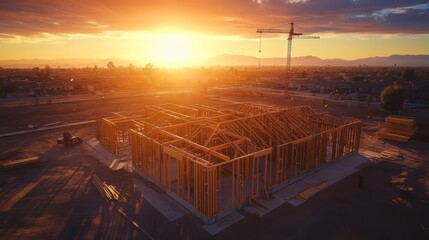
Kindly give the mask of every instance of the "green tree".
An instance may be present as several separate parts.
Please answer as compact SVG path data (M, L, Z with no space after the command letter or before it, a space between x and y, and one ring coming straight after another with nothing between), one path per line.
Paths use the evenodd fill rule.
M394 84L388 86L383 89L380 96L380 100L382 108L394 114L398 113L402 108L403 106L405 95L405 91L403 86L399 84Z

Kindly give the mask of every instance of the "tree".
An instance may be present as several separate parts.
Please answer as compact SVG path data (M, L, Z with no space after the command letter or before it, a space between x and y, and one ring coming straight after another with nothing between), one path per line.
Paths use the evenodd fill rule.
M405 95L405 91L403 86L399 84L394 84L386 87L382 90L380 97L381 104L382 108L394 114L398 113L402 108L403 106Z
M45 65L45 73L47 77L49 77L51 72L51 67L49 65Z
M154 69L153 68L153 64L151 63L149 63L145 65L144 72L146 75L150 75L152 74Z
M153 64L151 63L149 63L145 65L145 69L149 69L152 70L153 68Z
M109 61L107 64L108 69L114 69L115 67L115 66L112 61Z

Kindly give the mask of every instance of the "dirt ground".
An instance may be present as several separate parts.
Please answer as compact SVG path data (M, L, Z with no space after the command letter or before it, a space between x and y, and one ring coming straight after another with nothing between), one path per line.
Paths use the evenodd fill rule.
M89 152L84 144L65 148L57 144L56 140L65 130L60 129L10 137L0 138L0 162L37 155L45 162L41 165L13 169L0 169L0 239L150 239L147 234L156 239L344 239L429 239L429 144L413 140L404 144L380 141L373 137L377 121L383 117L382 113L376 113L369 120L365 111L340 107L335 109L335 114L357 117L363 120L362 150L380 152L386 149L399 152L404 156L403 161L374 161L369 166L328 188L297 207L287 204L262 218L242 213L246 218L213 238L204 231L200 222L190 215L170 222L151 206L134 186L137 181L143 181L139 176L125 172L112 172ZM153 96L137 96L130 98L121 98L8 108L0 109L0 133L29 129L27 125L42 125L57 122L74 122L91 120L110 115L111 111L131 111L137 113L146 105L163 103L196 104L216 104L221 96L210 98L195 94L177 94ZM123 191L127 197L127 203L108 203L100 195L91 182L92 173ZM270 104L285 107L304 105L300 102L270 97L254 98L235 98L237 100ZM65 129L87 141L94 136L96 130L95 124ZM415 188L408 199L399 197L399 187L405 185ZM358 175L364 176L364 189L358 187ZM136 227L118 212L122 211L141 228ZM316 110L323 111L323 106L313 105Z

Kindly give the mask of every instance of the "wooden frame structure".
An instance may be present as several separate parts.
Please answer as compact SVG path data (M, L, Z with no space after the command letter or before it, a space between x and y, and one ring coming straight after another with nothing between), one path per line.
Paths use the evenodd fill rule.
M113 153L120 153L121 145L127 142L131 147L133 165L138 173L161 188L179 202L207 222L239 208L258 196L269 196L274 189L326 163L359 149L361 122L354 119L318 113L306 106L284 109L268 106L244 103L219 106L206 106L202 105L182 106L174 104L166 104L145 107L143 115L132 115L128 113L116 113L113 117L101 119L101 142Z

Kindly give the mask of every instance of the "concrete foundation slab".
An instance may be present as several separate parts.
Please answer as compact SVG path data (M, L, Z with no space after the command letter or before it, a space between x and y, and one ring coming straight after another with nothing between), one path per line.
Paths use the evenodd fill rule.
M222 218L218 220L213 223L203 226L203 228L213 236L222 231L236 223L240 221L244 218L244 216L236 212Z
M124 157L120 158L117 157L111 153L105 148L104 148L96 138L93 138L86 142L85 146L88 151L91 151L98 160L106 165L113 170L128 169L131 165L131 156Z
M290 186L274 194L274 196L285 199L289 203L295 206L302 204L307 199L302 199L293 197L309 188L312 187L312 184L316 184L315 185L326 182L330 186L351 174L356 172L360 169L365 165L369 164L369 159L359 154L353 154L330 165L296 182Z
M180 208L177 204L173 202L168 200L168 197L159 192L156 191L151 188L146 186L139 180L135 180L135 189L141 192L144 199L146 200L155 208L165 217L170 221L177 220L185 215L185 210Z
M256 200L265 207L268 209L263 209L256 207L252 205L249 205L243 208L246 212L253 214L255 214L261 217L262 217L270 212L275 209L279 207L285 203L287 201L282 198L278 198L274 197L269 200L261 199Z
M298 206L308 200L299 195L299 194L305 191L309 192L310 187L314 189L313 193L316 194L321 191L326 187L328 187L332 185L353 173L357 172L362 168L370 163L370 160L366 157L360 154L356 153L332 163L311 174L296 181L273 194L274 198L271 200L265 200L261 198L256 199L268 209L264 210L251 205L244 208L244 210L252 214L256 214L262 217L263 216L286 202L294 206Z

